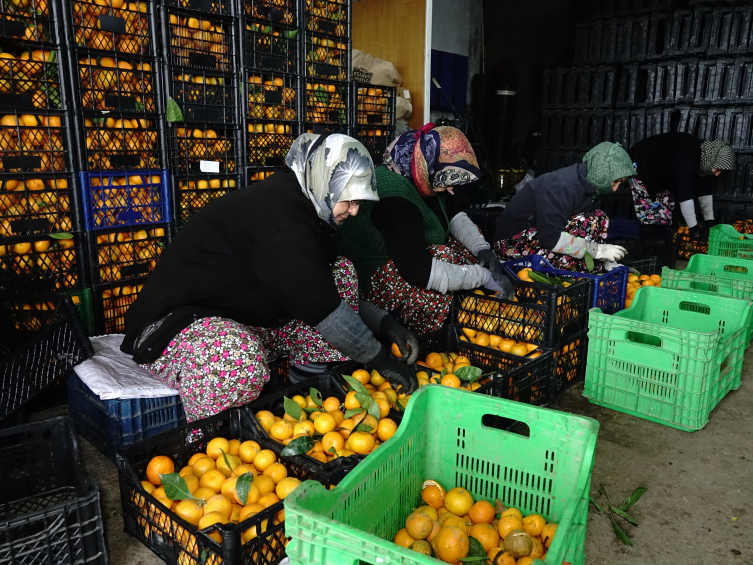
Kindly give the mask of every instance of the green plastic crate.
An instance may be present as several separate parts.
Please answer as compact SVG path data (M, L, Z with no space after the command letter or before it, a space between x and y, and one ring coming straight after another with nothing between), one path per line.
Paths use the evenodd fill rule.
M713 256L730 257L742 259L753 259L753 235L749 234L740 234L732 225L726 224L720 224L710 229L708 254Z
M306 482L285 499L286 532L291 538L287 551L292 565L352 565L360 560L370 564L413 565L437 565L437 560L398 546L391 541L414 507L421 505L420 490L425 479L434 479L447 488L462 486L471 492L475 499L500 499L508 506L519 508L524 514L539 513L560 525L544 562L537 560L535 564L560 565L564 563L581 564L585 562L584 548L590 486L598 424L592 419L437 385L427 385L412 396L402 423L395 435L361 463L333 490L327 491L319 484ZM530 437L506 429L504 418L521 422L514 429L529 433Z
M712 410L730 390L738 389L740 382L744 350L748 344L748 327L753 308L750 302L705 293L643 286L636 293L631 307L612 315L603 315L599 309L591 309L589 321L589 344L584 395L593 403L686 431L694 431L704 427Z

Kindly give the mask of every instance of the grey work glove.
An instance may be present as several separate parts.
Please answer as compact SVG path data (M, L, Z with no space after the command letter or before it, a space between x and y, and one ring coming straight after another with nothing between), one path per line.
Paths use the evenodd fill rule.
M400 362L388 352L388 350L383 346L375 358L365 363L366 366L374 370L378 371L381 376L387 380L398 393L404 393L408 396L418 389L418 384L416 376L409 365Z
M484 250L489 250L489 243L485 240L476 224L463 212L459 212L451 220L449 226L449 231L459 242L476 256L480 256L480 253Z
M603 262L612 262L617 263L627 254L627 250L621 246L609 244L598 244L592 241L586 241L585 247L587 252L596 260L599 260Z
M390 315L386 315L382 320L380 326L380 336L392 343L397 344L401 354L400 360L411 365L417 361L420 347L418 339L416 335Z
M614 269L621 266L624 266L619 263L610 261L602 261L602 264L606 272L609 272Z
M509 277L496 254L490 250L483 250L478 253L478 262L481 266L486 268L490 271L491 277L497 288L488 287L488 280L484 283L484 287L502 294L504 299L511 299L514 295L514 287Z

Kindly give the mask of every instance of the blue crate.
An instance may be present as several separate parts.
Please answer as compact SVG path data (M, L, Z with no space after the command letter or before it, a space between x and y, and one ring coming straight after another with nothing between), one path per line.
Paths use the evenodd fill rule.
M607 273L599 274L581 273L564 270L556 269L543 257L539 255L532 255L504 263L505 267L513 276L517 277L518 272L524 268L531 268L535 271L544 274L581 280L586 279L593 281L591 308L599 307L604 313L612 314L624 308L629 271L628 267L620 266Z
M174 429L186 423L184 410L179 396L122 400L102 400L88 388L75 373L71 372L67 380L69 411L77 432L114 462L117 451L121 449L168 430Z
M120 170L116 171L79 172L85 230L96 230L156 223L168 223L172 221L172 212L168 170ZM115 178L126 178L127 185L112 185ZM146 195L134 193L146 188ZM142 182L132 183L137 175ZM158 177L160 182L152 182L153 178Z

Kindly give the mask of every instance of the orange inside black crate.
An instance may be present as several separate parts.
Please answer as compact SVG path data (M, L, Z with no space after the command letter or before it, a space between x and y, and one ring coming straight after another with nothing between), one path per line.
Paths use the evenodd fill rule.
M64 117L48 113L44 114L33 114L10 113L0 116L0 172L64 172L69 170L66 158L66 143L63 130L67 125Z
M123 116L108 114L101 117L84 117L84 129L88 169L93 170L142 169L153 169L160 168L160 149L159 136L154 118Z
M71 0L75 45L79 47L117 52L125 54L140 55L153 55L155 50L150 23L150 16L154 3L137 0L133 2L111 2ZM119 7L111 6L118 3Z
M171 156L175 174L185 175L200 172L202 168L202 161L214 162L218 163L220 173L232 173L239 169L236 138L237 132L232 128L215 127L200 125L175 128L171 130Z
M222 22L200 16L196 17L184 15L169 14L169 35L170 63L174 66L226 73L234 72L232 56L232 44L233 40L230 25Z
M140 112L153 113L157 112L156 95L156 73L151 63L122 57L114 52L111 56L81 56L78 61L78 82L83 108L91 110L127 112Z
M152 272L161 254L166 247L167 237L167 231L165 227L138 227L109 230L105 233L97 232L91 232L89 236L92 240L93 254L93 265L95 282L102 283L124 281L147 275Z
M40 175L36 173L19 173L0 179L0 237L9 237L54 232L69 232L74 230L74 215L71 202L71 190L75 186L68 175Z

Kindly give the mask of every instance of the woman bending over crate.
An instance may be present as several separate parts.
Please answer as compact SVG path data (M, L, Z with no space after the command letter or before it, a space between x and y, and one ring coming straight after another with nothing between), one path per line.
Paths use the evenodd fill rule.
M452 127L438 127L428 124L418 131L405 132L392 142L384 154L384 165L376 170L378 201L365 202L358 216L349 218L342 226L344 248L347 257L353 261L358 271L363 296L381 308L399 312L404 324L419 334L439 329L449 314L453 291L485 287L511 298L513 291L512 284L477 227L460 208L465 200L471 202L458 188L478 180L481 175L476 157L467 139L460 130Z
M693 240L708 236L708 229L714 225L713 196L714 186L712 180L724 172L735 168L736 156L730 145L722 140L703 142L692 134L678 132L655 135L633 145L629 150L630 156L637 169L637 176L631 183L635 208L639 213L643 200L657 200L657 195L661 196L661 192L669 192L678 203ZM695 210L695 199L698 200L706 229L702 232L697 220Z
M535 178L513 197L498 221L495 237L495 250L504 261L535 254L544 256L555 268L583 272L589 272L584 259L587 251L598 263L594 269L598 271L611 271L627 252L623 247L605 244L609 223L608 217L598 207L599 199L616 191L621 183L636 174L628 153L617 143L603 142L586 153L582 162Z
M382 310L358 298L358 281L352 263L337 254L337 227L346 217L357 215L362 202L376 200L374 169L369 153L359 142L349 136L304 134L295 141L285 160L293 172L280 172L253 186L227 194L201 210L176 236L126 315L126 335L121 349L167 385L179 389L189 422L256 400L269 377L267 361L282 355L290 356L292 382L323 372L328 362L352 359L380 372L398 391L410 394L418 386L411 368L390 355L373 334L397 344L410 364L418 357L418 342L415 336Z

